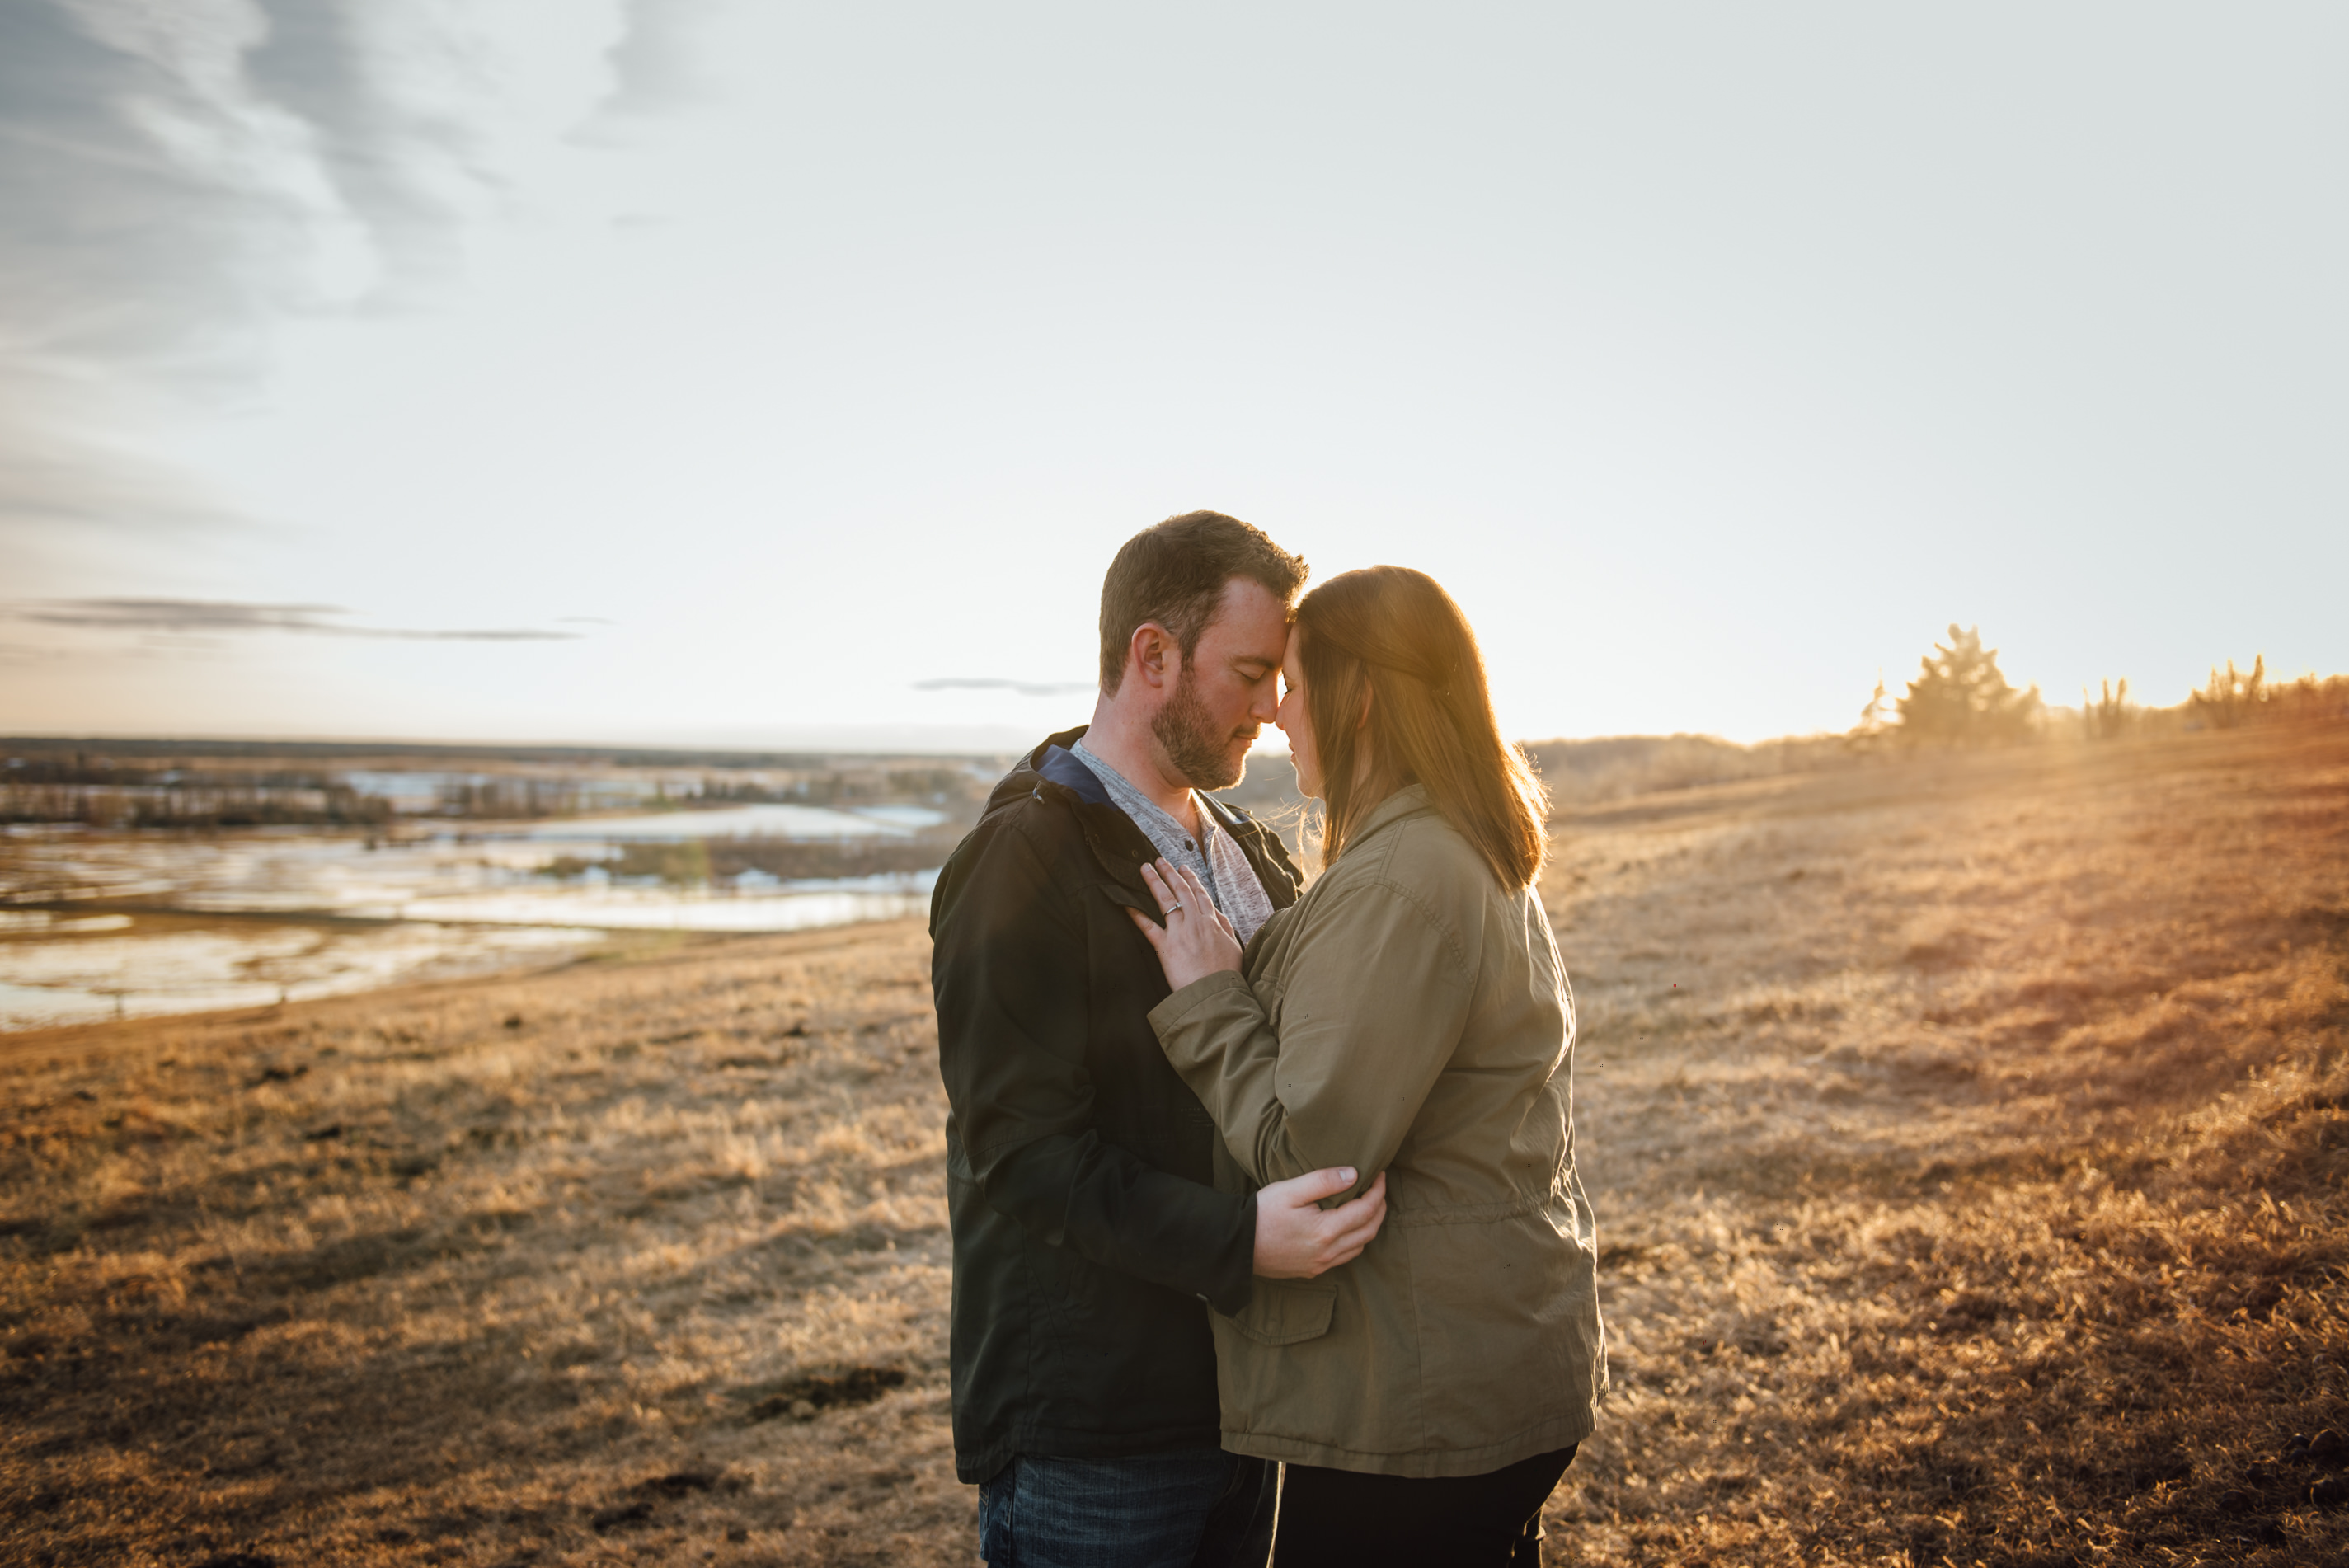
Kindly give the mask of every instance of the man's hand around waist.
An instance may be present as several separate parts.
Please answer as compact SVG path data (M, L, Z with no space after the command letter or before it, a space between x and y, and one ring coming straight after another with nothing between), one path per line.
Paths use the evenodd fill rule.
M1324 1210L1319 1203L1353 1187L1358 1174L1352 1168L1330 1168L1268 1185L1257 1192L1253 1271L1258 1276L1276 1279L1309 1279L1358 1255L1379 1231L1386 1212L1384 1171L1381 1172L1361 1196L1336 1208Z

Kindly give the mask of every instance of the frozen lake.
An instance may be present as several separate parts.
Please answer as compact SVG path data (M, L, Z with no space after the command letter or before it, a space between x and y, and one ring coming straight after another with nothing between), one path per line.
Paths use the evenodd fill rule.
M789 805L754 805L609 819L474 827L389 838L268 828L206 835L15 829L0 834L0 898L18 907L0 909L0 1031L123 1016L265 1005L561 959L588 951L623 932L778 932L926 913L935 871L802 882L750 875L734 883L675 885L613 877L602 869L559 879L543 873L551 860L600 861L624 843L693 839L902 840L944 820L924 807L886 807L851 811Z
M67 929L48 937L19 928L0 940L0 1030L275 1004L361 991L396 983L459 977L541 961L554 962L589 949L601 934L586 929L525 927L490 931L419 923L357 931L243 922L198 928L167 918L106 916L120 934L95 937Z

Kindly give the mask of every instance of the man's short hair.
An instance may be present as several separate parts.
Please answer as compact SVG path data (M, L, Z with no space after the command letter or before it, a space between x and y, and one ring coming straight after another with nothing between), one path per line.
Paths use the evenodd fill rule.
M1103 581L1100 614L1102 692L1113 695L1120 686L1132 635L1143 624L1154 622L1174 636L1187 668L1200 636L1213 618L1226 583L1237 577L1257 582L1286 605L1292 604L1309 573L1306 562L1282 549L1257 528L1220 512L1200 511L1171 518L1132 536L1114 557Z

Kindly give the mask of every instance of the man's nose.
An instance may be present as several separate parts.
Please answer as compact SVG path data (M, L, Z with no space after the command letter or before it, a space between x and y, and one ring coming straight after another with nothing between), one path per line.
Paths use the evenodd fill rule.
M1278 694L1276 683L1267 680L1254 690L1248 712L1259 724L1277 721L1278 708Z

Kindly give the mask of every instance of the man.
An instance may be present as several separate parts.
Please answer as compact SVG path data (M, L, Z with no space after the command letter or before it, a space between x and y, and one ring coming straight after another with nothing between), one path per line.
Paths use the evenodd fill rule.
M1221 1452L1210 1309L1236 1314L1250 1300L1252 1276L1309 1277L1358 1253L1383 1219L1383 1186L1327 1212L1318 1205L1353 1185L1352 1170L1320 1171L1250 1194L1216 1191L1213 1120L1164 1059L1145 1014L1169 993L1156 957L1125 912L1164 919L1138 869L1161 854L1193 869L1244 936L1297 897L1301 879L1276 836L1238 810L1197 794L1237 782L1260 725L1273 716L1290 610L1307 568L1255 528L1217 512L1193 512L1142 531L1120 550L1102 584L1100 691L1092 725L1049 738L1005 778L938 880L931 913L954 1252L951 1359L957 1474L981 1486L981 1553L998 1568L1261 1564L1269 1541L1275 1489L1272 1466Z

